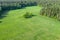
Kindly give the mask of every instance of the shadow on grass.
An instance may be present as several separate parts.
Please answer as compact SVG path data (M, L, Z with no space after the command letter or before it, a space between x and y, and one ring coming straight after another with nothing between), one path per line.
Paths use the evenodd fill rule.
M1 24L3 22L1 21L0 21Z
M29 16L31 15L27 16L24 18L28 19L33 17L37 15L33 15Z
M4 19L2 18L7 17L8 10L4 11L1 11L0 14L0 19Z
M1 12L0 10L0 19L4 19L2 18L7 17L7 15L10 10L14 10L26 8L24 7L20 7L22 8L18 8L14 9L15 8L11 9L7 9L7 8L2 10Z

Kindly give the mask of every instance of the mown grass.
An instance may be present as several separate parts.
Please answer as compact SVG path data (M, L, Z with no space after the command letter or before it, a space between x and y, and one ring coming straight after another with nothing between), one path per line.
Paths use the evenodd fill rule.
M0 19L2 20L2 23L0 23L0 40L60 40L60 22L54 19L43 16L42 16L39 14L41 7L37 6L32 6L34 7L27 7L23 9L15 10L13 10L9 11L7 17L5 17L4 19ZM28 19L25 19L23 15L27 12L29 12L35 14L33 15L37 15L33 17Z

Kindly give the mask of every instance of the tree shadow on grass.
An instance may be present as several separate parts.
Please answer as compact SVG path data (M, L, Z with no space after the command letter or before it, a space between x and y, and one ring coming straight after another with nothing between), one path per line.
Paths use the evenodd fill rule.
M4 19L2 18L7 17L7 14L9 10L4 10L6 11L1 11L0 14L0 19Z
M1 24L3 22L1 21L0 21Z

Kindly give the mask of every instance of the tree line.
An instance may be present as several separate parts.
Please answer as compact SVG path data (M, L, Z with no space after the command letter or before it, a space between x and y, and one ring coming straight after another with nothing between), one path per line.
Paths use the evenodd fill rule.
M40 4L42 7L41 12L40 10L40 15L44 15L50 17L55 18L59 20L60 20L60 0L49 0L51 1L48 0L46 1L42 2L44 3L40 2Z
M35 2L33 2L29 1L31 2L23 1L17 1L15 2L0 2L0 10L7 10L14 9L18 9L28 6L34 6L38 4Z

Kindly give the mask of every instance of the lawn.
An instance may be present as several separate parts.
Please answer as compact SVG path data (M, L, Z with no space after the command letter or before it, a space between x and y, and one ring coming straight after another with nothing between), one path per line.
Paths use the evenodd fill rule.
M0 20L2 20L2 23L0 23L0 40L60 40L60 21L59 21L55 19L44 16L42 16L39 14L41 7L37 6L33 6L31 7L27 7L22 9L14 10L9 11L7 15L6 16L8 17L3 17L5 18L1 19ZM23 16L26 12L33 13L35 15L37 15L33 17L28 19L24 18L24 16Z

